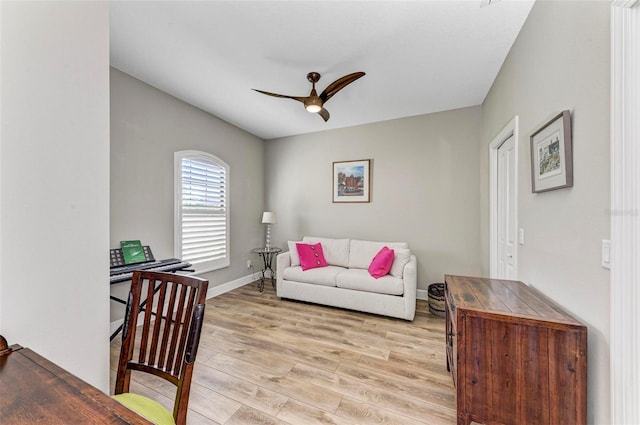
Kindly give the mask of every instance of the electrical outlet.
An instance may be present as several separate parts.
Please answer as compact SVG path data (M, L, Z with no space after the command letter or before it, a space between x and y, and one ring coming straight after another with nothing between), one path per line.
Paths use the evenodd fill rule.
M247 260L247 267L249 270L252 266L251 260Z

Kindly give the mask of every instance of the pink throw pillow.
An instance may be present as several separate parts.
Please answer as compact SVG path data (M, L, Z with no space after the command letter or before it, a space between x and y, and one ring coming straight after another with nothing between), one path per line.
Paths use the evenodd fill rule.
M393 264L394 260L394 250L390 249L385 245L376 255L372 261L368 269L370 275L377 279L388 274Z
M296 248L298 252L300 260L300 264L303 271L310 269L321 267L326 267L328 264L325 259L321 243L311 244L296 243Z

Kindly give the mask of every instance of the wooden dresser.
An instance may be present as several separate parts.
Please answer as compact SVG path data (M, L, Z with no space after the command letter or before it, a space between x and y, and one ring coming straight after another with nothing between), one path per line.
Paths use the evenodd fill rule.
M586 424L587 362L587 328L558 305L522 282L446 275L445 281L446 333L447 368L451 373L456 391L457 423L466 425L475 422L488 425L543 424Z

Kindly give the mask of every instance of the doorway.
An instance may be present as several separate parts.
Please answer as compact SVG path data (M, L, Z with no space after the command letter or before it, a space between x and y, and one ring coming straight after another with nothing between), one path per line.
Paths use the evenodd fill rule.
M518 145L518 118L516 115L494 138L490 145L490 274L490 278L517 280L517 251L518 229L517 221Z

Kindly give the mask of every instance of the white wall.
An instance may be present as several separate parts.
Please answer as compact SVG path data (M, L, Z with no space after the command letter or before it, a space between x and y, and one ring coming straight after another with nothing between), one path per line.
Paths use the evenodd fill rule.
M106 392L109 380L108 309L109 296L107 255L109 228L109 49L108 6L106 2L1 2L1 117L0 200L2 207L0 221L2 232L0 239L0 331L10 342L29 347Z
M479 200L478 187L479 163L480 106L353 127L267 141L265 153L267 196L266 208L278 213L278 223L272 226L273 244L287 249L286 240L297 240L306 235L388 241L406 241L418 259L418 287L424 289L432 282L441 282L445 273L477 275L480 271L479 240ZM332 203L332 161L371 159L372 184L371 203Z
M258 269L258 259L251 254L251 250L263 244L264 227L261 223L264 200L263 168L264 162L262 140L218 118L138 80L112 67L111 70L111 248L117 248L121 240L137 239L150 246L156 259L174 258L174 151L190 149L205 151L225 161L230 167L230 229L231 233L230 248L231 263L229 267L200 275L210 281L210 288L251 275L245 264L250 258ZM131 282L112 285L112 294L125 299ZM123 305L111 302L111 321L117 321L123 317Z
M609 33L610 19L609 2L546 2L536 2L483 105L483 127L481 145L481 174L483 274L488 275L489 267L488 147L491 140L515 114L520 117L518 206L520 226L525 230L525 244L519 247L519 279L539 289L571 312L588 326L588 417L589 423L602 424L609 423L609 272L601 267L601 240L609 238L609 97ZM537 194L531 193L529 135L555 113L568 108L572 113L574 168L574 187Z

